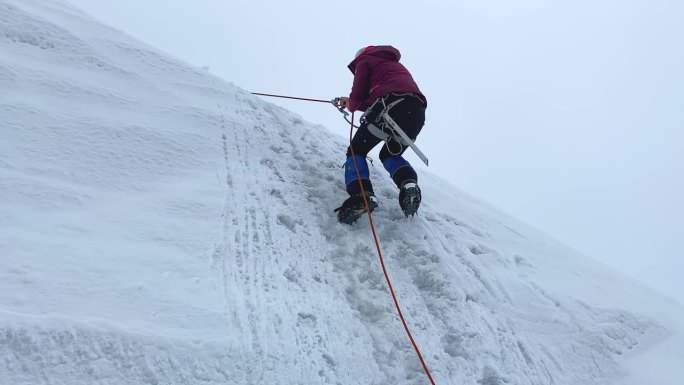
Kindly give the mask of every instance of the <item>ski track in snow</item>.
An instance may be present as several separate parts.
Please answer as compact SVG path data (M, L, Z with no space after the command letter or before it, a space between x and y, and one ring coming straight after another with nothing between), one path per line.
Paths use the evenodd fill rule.
M402 327L383 276L366 217L352 227L338 224L332 211L345 197L343 181L344 139L210 75L180 63L97 22L60 0L0 0L0 131L0 230L0 293L0 383L15 384L411 384L427 384L423 370ZM557 245L553 241L423 172L420 176L425 199L417 217L406 220L397 203L397 190L382 167L370 166L380 206L373 214L389 274L412 332L438 384L605 384L624 377L624 361L671 333L668 327L632 309L606 306L615 296L638 291Z

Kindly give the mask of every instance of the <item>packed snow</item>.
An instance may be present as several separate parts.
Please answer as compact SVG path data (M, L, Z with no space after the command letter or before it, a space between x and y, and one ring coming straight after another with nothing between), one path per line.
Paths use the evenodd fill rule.
M200 69L181 62L104 25L61 0L0 0L0 384L424 384L429 383L399 320L382 273L366 217L353 226L339 225L332 211L344 199L343 168L346 138L261 99ZM684 373L676 364L684 355L682 307L647 290L428 173L419 175L424 199L418 216L406 220L398 205L396 188L378 162L370 168L381 206L373 214L388 270L410 327L437 384L682 384Z

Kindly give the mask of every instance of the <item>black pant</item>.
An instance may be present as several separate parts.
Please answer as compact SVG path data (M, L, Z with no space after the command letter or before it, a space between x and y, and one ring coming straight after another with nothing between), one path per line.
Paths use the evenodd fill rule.
M386 103L377 102L364 114L360 127L353 137L351 144L358 161L362 161L365 164L358 167L368 169L364 159L370 151L383 140L368 131L368 125L373 124L388 133L392 132L389 127L385 127L380 115L385 106L399 99L403 99L391 108L388 114L413 142L416 139L424 124L425 118L425 104L417 97L410 94L387 94L382 97ZM379 155L381 161L390 174L396 185L400 187L408 181L417 182L417 174L411 165L401 156L409 147L391 136L385 143ZM354 184L346 176L347 190L350 195L354 195L360 193L360 187L357 180ZM370 179L362 178L364 190L373 191ZM351 149L348 148L347 155L349 162L351 155Z

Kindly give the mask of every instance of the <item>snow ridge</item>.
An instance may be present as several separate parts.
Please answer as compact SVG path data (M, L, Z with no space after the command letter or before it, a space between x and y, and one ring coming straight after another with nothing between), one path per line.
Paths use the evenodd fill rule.
M190 384L425 384L426 379L392 305L365 219L351 228L337 223L331 209L345 198L341 167L346 145L344 139L202 71L185 65L92 20L62 1L0 0L0 100L0 229L0 293L0 384L106 384L139 383ZM420 175L425 201L418 217L406 221L397 203L397 190L382 168L371 167L381 206L374 214L389 271L411 327L438 384L603 384L624 374L623 357L667 335L666 327L630 308L604 306L624 293L641 292L539 233L453 188L430 174Z

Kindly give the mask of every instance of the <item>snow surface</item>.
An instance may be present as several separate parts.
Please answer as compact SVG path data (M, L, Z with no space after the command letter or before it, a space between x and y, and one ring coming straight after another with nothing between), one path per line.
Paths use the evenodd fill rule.
M427 380L398 319L382 274L366 218L351 227L338 224L331 210L345 198L342 167L346 139L253 96L246 91L166 55L100 23L61 0L0 0L0 384L427 384ZM425 200L418 216L406 221L397 205L397 191L381 166L371 166L381 207L374 214L387 265L407 320L438 384L684 384L682 308L643 288L429 174L420 175Z

